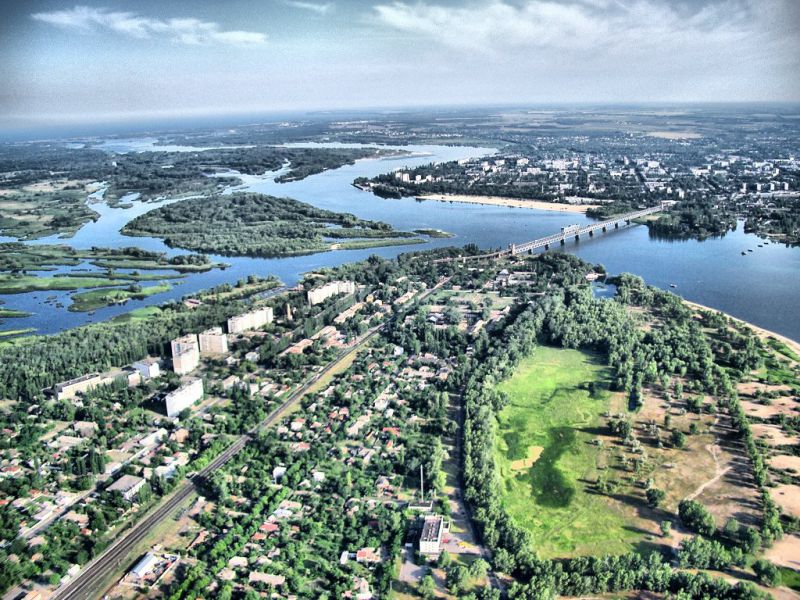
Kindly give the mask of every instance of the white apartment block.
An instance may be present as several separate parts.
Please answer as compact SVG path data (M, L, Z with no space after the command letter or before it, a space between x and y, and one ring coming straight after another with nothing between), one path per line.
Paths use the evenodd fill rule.
M353 294L356 290L356 284L352 281L333 281L322 286L308 291L307 296L309 302L312 306L323 302L330 297L340 294Z
M167 394L164 399L166 412L168 417L172 417L177 415L203 397L203 381L197 377L186 382L179 388Z
M232 317L227 322L228 332L232 334L242 333L247 330L256 329L272 322L274 318L273 309L270 307L265 307L260 309Z
M181 375L186 374L194 370L199 364L200 359L198 338L196 334L188 334L184 336L176 339L171 342L173 369L176 374Z
M228 352L227 336L223 332L221 327L213 327L199 334L199 350L201 354L224 354Z
M149 357L132 364L132 368L139 372L143 379L152 379L160 377L160 366L158 358L151 358Z

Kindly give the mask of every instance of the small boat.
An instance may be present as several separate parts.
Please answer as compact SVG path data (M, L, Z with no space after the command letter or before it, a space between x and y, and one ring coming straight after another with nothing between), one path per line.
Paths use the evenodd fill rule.
M672 283L671 285L670 283L670 288L676 288L677 286L676 284Z
M749 250L747 251L752 253L753 251L753 249L747 249Z
M742 251L741 254L741 255L745 256L743 255L747 255L747 252L746 251Z

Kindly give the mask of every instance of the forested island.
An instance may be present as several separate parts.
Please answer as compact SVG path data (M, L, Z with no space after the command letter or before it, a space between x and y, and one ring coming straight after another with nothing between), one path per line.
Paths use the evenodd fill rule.
M89 146L76 148L61 144L33 143L9 147L0 145L0 234L25 240L55 234L70 236L84 223L97 218L97 214L91 209L91 202L104 201L116 206L130 193L142 201L168 197L212 194L240 181L236 174L260 175L286 168L277 180L281 182L295 181L326 170L340 167L359 159L395 155L402 152L370 148L291 148L276 146L251 146L181 152L152 151L119 153Z
M359 219L353 215L325 210L291 199L252 193L240 193L199 199L189 199L158 208L134 219L123 228L123 234L134 236L152 236L162 238L169 246L230 256L272 257L314 253L334 249L362 248L420 243L424 240L409 232L395 231L389 224Z

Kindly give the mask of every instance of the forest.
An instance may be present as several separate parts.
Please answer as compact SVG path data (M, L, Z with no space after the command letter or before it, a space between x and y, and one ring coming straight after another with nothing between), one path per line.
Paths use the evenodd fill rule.
M351 214L339 213L317 208L295 200L251 193L229 195L186 200L158 208L132 220L121 230L127 235L161 237L169 246L230 256L272 257L311 253L329 250L338 239L351 240L369 238L374 247L382 242L395 243L400 238L413 240L413 233L395 231L388 224L360 219Z
M74 149L60 144L29 143L24 145L0 146L0 187L4 192L0 197L0 234L13 236L19 239L31 239L56 233L71 234L86 222L97 218L97 214L87 203L88 192L103 189L102 198L112 205L119 205L128 194L138 194L139 199L147 200L193 194L211 194L240 181L236 173L259 175L285 168L278 181L294 181L365 158L382 156L399 152L366 148L291 148L276 146L251 146L180 152L153 151L121 153L107 151L90 145Z

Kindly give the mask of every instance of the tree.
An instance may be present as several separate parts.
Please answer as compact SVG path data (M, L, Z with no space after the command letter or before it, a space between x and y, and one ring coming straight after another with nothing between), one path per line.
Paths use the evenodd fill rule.
M707 537L713 535L716 529L716 525L713 517L702 504L693 500L682 500L679 505L679 516L683 524L689 529Z
M420 581L418 586L418 590L421 596L426 600L431 600L435 595L435 591L436 587L435 582L433 578L430 574L426 574Z
M452 565L447 569L446 576L446 584L451 593L457 594L465 588L469 578L469 572L463 565Z
M483 579L487 574L489 569L489 565L486 561L481 558L480 557L469 566L469 574L472 579Z
M781 576L779 571L775 565L766 559L758 559L753 565L753 570L761 583L770 587L775 587L781 584Z
M659 506L666 496L666 492L662 490L657 488L652 487L646 490L646 494L647 502L650 507L655 508Z
M440 568L446 568L451 565L452 559L449 553L445 550L443 550L440 555L438 559L437 563Z
M660 528L662 535L662 536L667 537L670 535L672 524L672 522L668 520L663 520L660 524Z
M670 439L672 444L675 448L682 449L685 445L686 441L686 437L684 433L678 429L673 429L671 433Z

